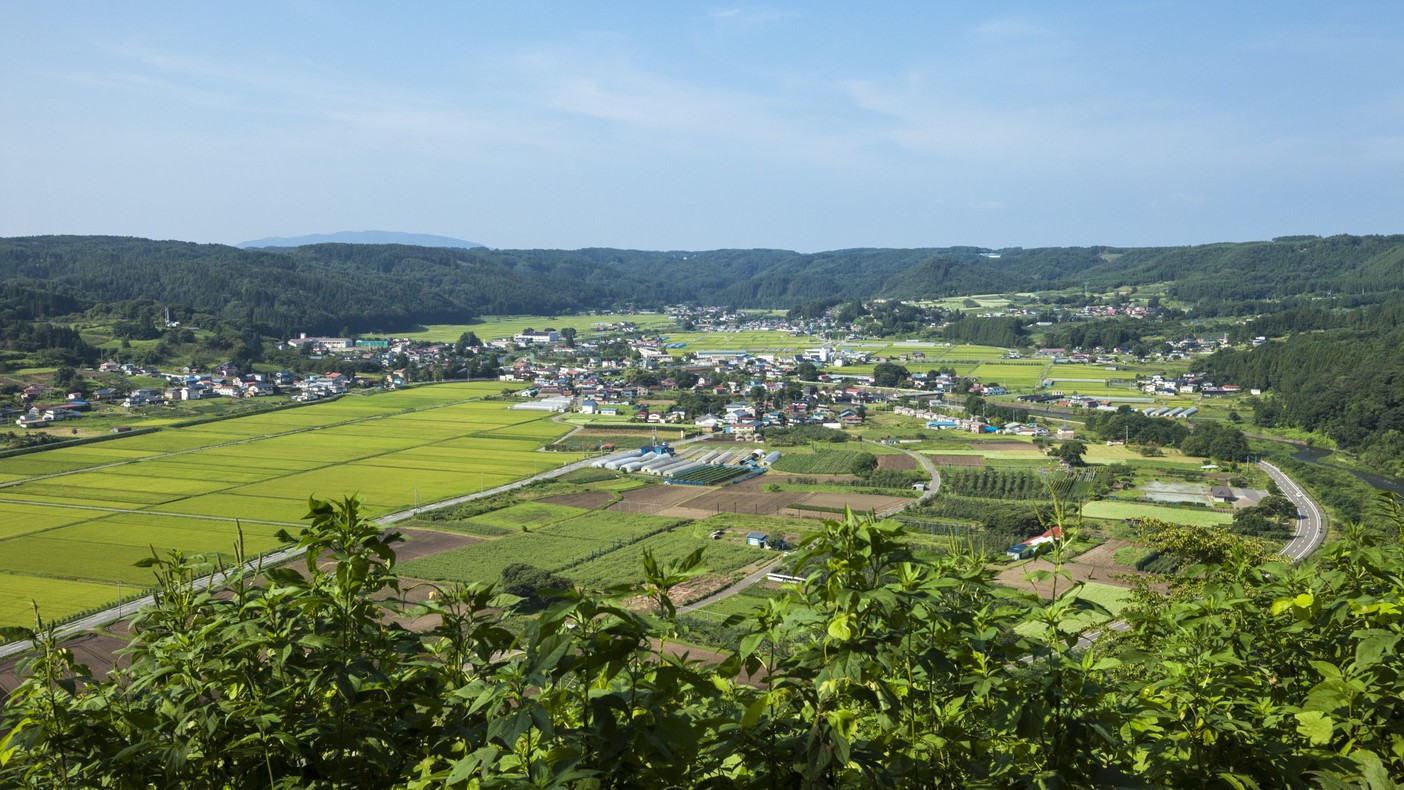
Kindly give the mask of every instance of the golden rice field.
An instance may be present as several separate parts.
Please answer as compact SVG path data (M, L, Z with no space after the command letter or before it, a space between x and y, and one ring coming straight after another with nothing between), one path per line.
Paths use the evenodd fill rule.
M349 395L334 402L0 459L0 625L29 624L35 599L46 617L58 618L117 600L119 589L149 584L151 572L132 565L152 552L233 553L239 526L249 554L275 549L278 529L298 527L310 496L329 499L358 494L371 518L514 481L584 457L567 453L542 453L535 450L569 430L539 412L509 410L505 403L480 400L500 388L493 382L443 385L369 395Z

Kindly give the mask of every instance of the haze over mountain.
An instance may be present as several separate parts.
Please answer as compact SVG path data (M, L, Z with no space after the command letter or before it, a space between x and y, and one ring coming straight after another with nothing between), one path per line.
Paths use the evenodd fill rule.
M314 244L337 243L366 244L396 244L440 248L480 248L486 246L479 243L445 236L387 231L370 230L366 231L345 231L328 234L314 234L295 237L271 237L244 242L234 245L242 248L295 247Z

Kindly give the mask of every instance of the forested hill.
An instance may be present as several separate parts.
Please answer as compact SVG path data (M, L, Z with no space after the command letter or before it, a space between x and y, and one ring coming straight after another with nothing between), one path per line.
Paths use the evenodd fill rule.
M1289 237L1274 241L1172 248L1047 248L991 250L969 247L918 249L857 249L805 254L781 250L647 251L587 249L573 251L428 248L404 245L318 244L277 251L118 237L55 236L0 239L0 277L5 283L49 289L97 300L151 299L246 322L272 333L388 330L426 322L457 322L482 314L547 313L693 302L748 307L784 308L819 299L883 297L905 299L1089 285L1095 288L1173 282L1171 294L1217 311L1233 312L1231 305L1305 294L1354 294L1367 299L1404 288L1404 236Z

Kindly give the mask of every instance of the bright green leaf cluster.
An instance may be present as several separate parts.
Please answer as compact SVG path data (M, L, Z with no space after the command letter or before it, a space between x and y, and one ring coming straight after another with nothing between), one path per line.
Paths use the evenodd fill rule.
M1233 555L1201 572L1192 596L1144 597L1124 615L1129 630L1086 647L1067 625L1088 605L1070 583L1049 601L997 585L980 558L955 553L927 562L908 552L901 526L852 515L826 523L795 560L806 583L729 622L743 631L738 651L718 662L698 663L674 642L674 588L702 571L700 553L669 563L646 557L643 582L601 600L568 590L548 596L542 613L509 630L502 614L518 600L485 585L437 590L427 603L411 607L395 573L393 537L362 518L356 501L312 502L308 528L289 540L307 551L304 566L235 574L220 590L202 590L194 581L210 569L180 555L154 560L161 594L134 622L128 666L103 679L78 666L48 627L27 633L37 646L0 720L0 785L23 787L1003 787L1019 785L1235 787L1388 786L1404 778L1403 549L1354 534L1302 566ZM412 616L434 627L412 630L398 624Z

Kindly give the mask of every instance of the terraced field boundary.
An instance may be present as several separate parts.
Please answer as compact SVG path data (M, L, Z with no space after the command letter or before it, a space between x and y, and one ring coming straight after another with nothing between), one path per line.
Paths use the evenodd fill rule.
M290 412L262 412L189 428L167 428L140 436L118 436L97 447L67 447L0 461L0 624L30 624L30 599L39 600L45 619L61 619L112 602L151 582L150 571L132 567L137 559L170 550L231 555L240 534L248 556L274 550L279 529L299 527L309 494L328 499L360 493L371 517L450 497L463 491L509 483L578 459L580 455L535 452L568 428L482 400L497 390L494 384L436 386L353 398ZM73 581L75 595L54 595L57 580Z

